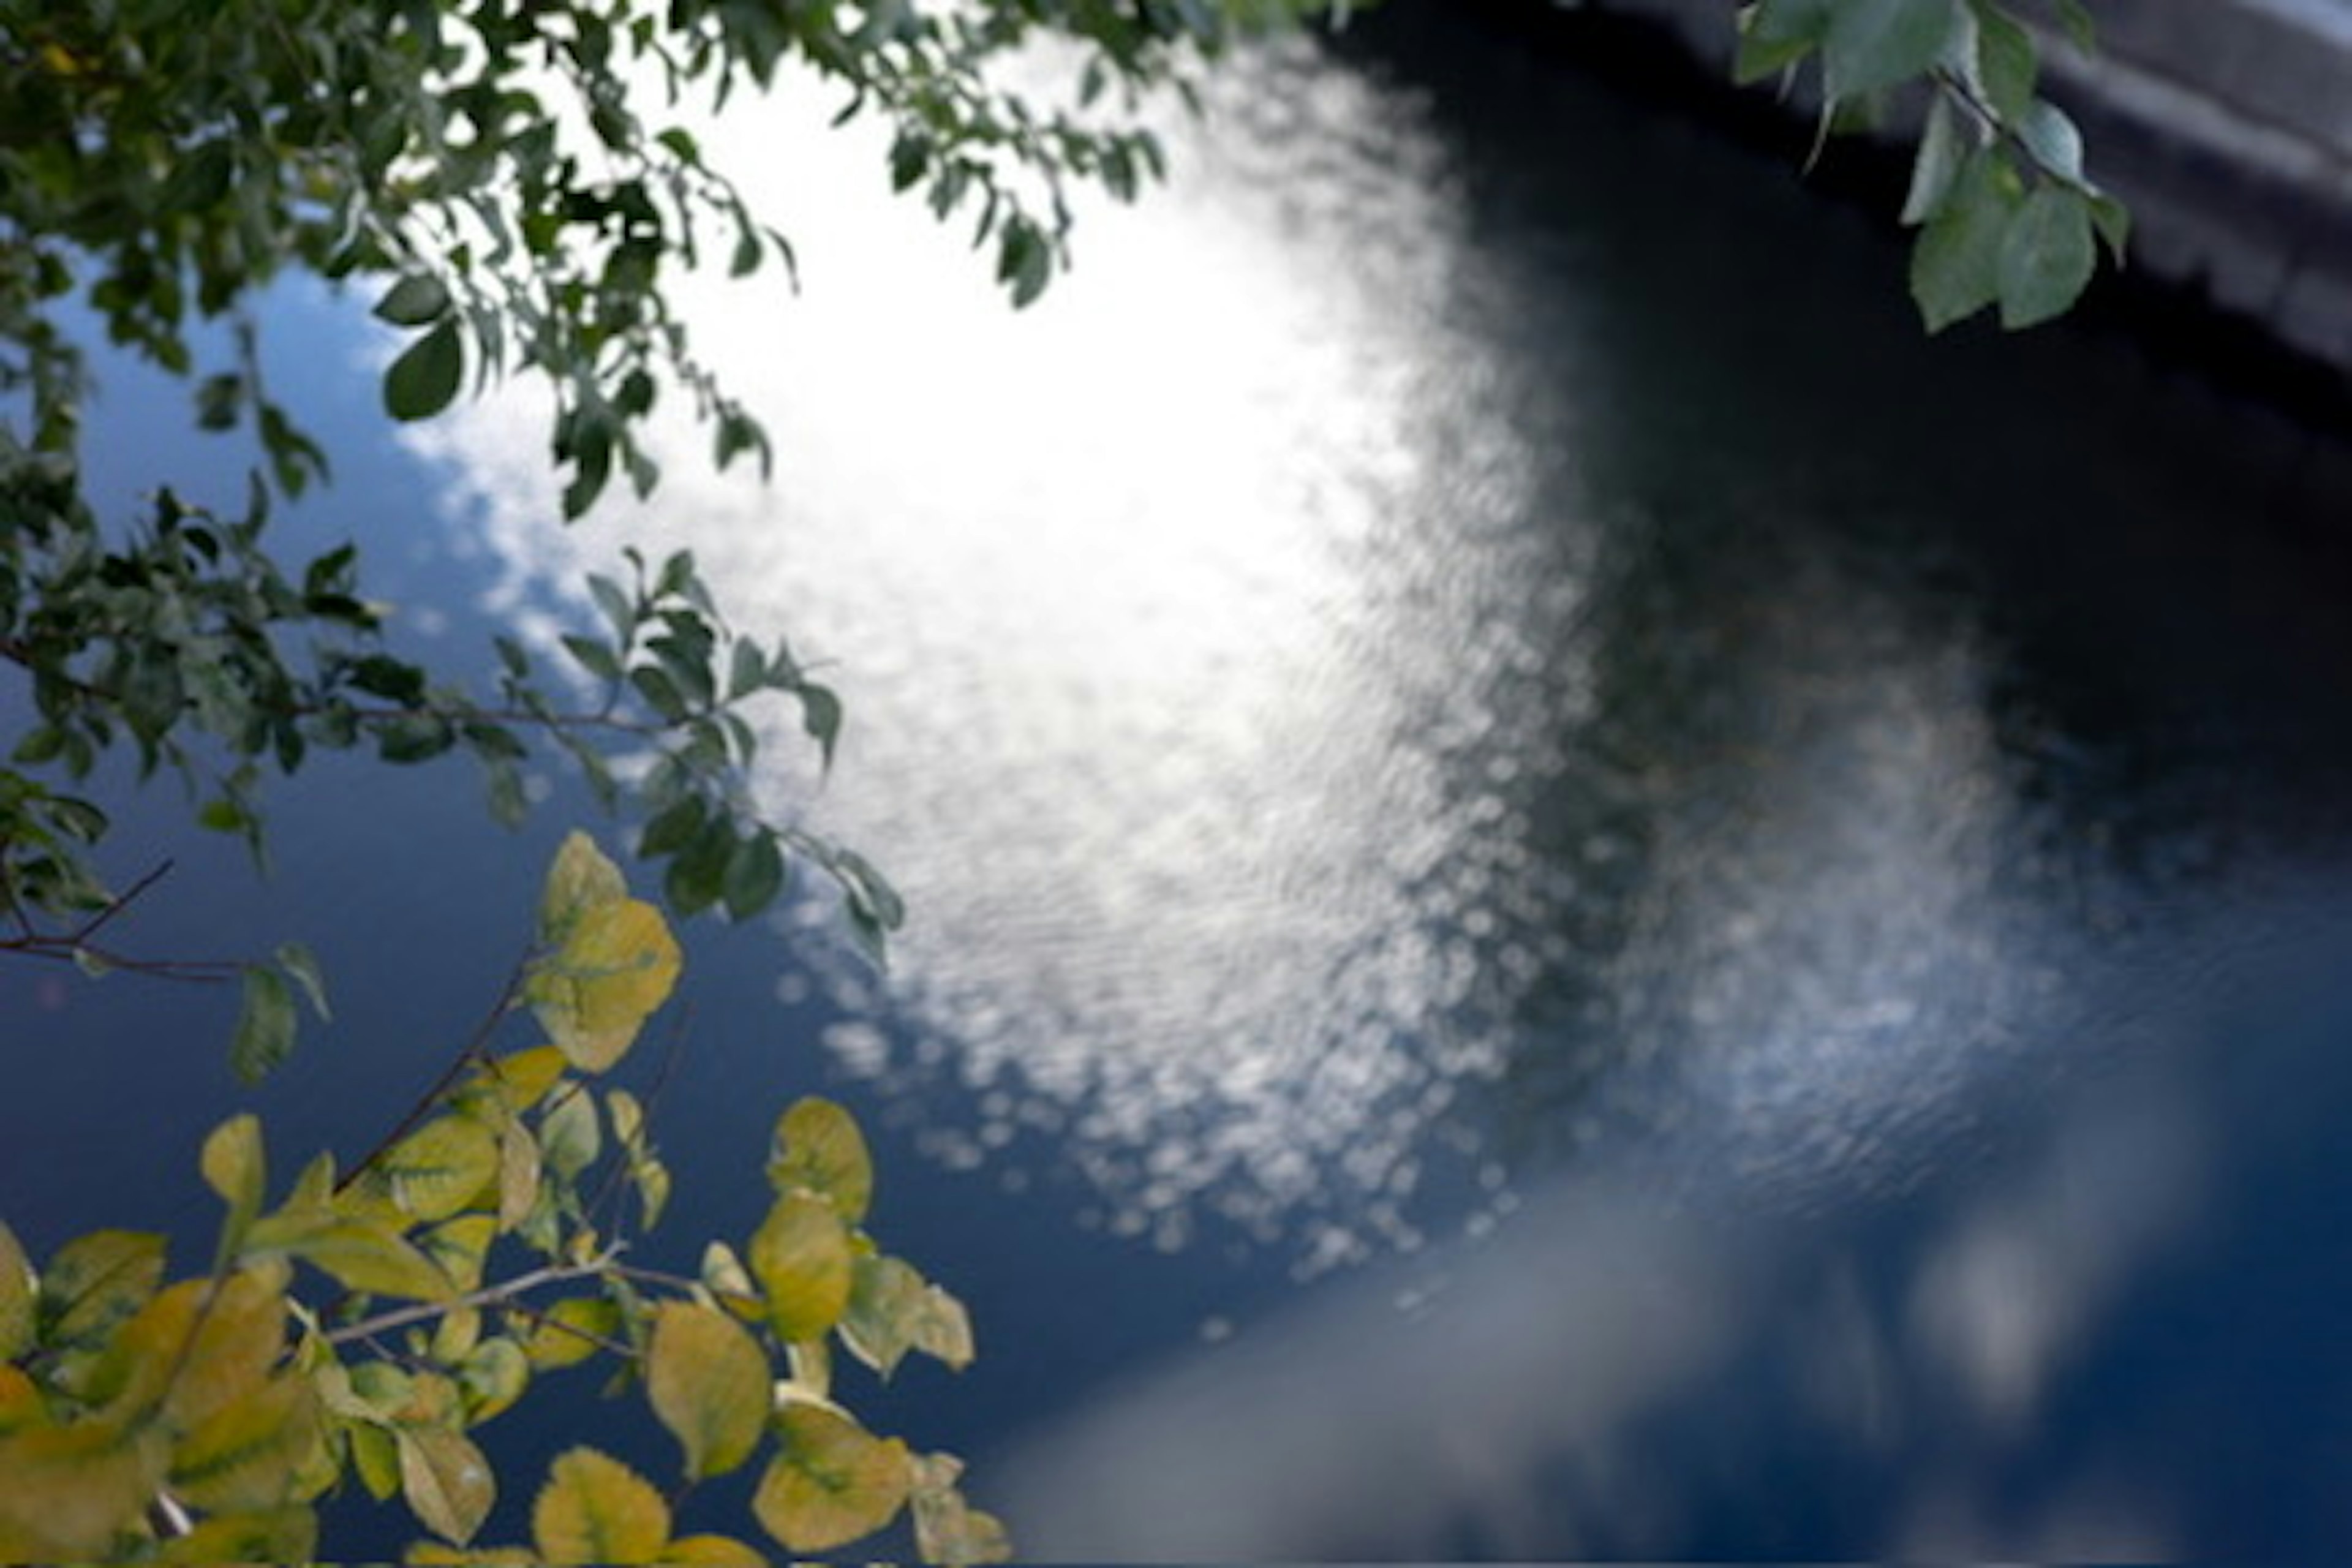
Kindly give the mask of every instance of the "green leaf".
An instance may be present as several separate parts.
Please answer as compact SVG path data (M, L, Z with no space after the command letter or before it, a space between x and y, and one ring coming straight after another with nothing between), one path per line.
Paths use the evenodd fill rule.
M1993 4L1978 4L1973 7L1979 26L1977 59L1983 92L1997 114L2012 124L2022 120L2032 103L2038 78L2037 52L2028 31Z
M448 311L451 302L448 291L440 279L427 273L407 273L398 279L377 304L373 312L378 318L397 326L415 328L433 322Z
M646 1374L648 1399L659 1421L681 1442L688 1478L698 1479L730 1472L748 1459L764 1433L772 1373L766 1356L748 1332L727 1314L695 1303L670 1300L657 1310L646 1355Z
M397 357L386 372L383 384L383 405L394 419L405 422L427 418L443 411L454 398L463 375L464 355L457 322L453 317L443 319Z
M297 1017L293 995L284 977L275 970L254 964L243 970L243 1005L231 1047L230 1066L241 1081L249 1085L257 1082L288 1057L295 1042Z
M670 1538L671 1511L656 1489L628 1467L593 1449L577 1447L558 1457L551 1468L550 1478L534 1500L531 1517L532 1542L540 1559L547 1563L647 1563L655 1562Z
M2087 286L2095 268L2095 248L2089 205L2078 191L2046 184L2030 196L2006 232L2000 258L1999 280L2000 316L2003 326L2014 331L2044 322L2068 310Z
M730 917L739 921L750 918L771 905L784 883L783 859L772 833L756 830L738 842L727 866L722 884L722 894Z
M1927 72L1936 62L1956 24L1954 11L1958 0L1849 0L1838 6L1823 45L1825 90L1832 100L1850 99L1890 87Z
M912 1458L900 1441L876 1437L843 1415L817 1405L790 1405L776 1420L780 1450L764 1474L753 1500L753 1510L765 1531L795 1552L823 1552L857 1540L887 1525L906 1502L912 1480Z
M1734 79L1741 85L1751 84L1786 70L1819 47L1825 38L1836 8L1835 0L1762 0L1743 9L1738 17L1738 43L1733 67Z
M803 728L819 743L824 768L830 770L844 716L843 706L837 695L828 688L814 683L804 683L795 691L802 704Z
M2012 177L1996 153L1978 152L1966 160L1940 209L1921 232L1915 245L1910 273L1910 290L1929 331L1937 331L2000 298L2002 247L2016 199L2008 187Z
M2062 26L2077 49L2086 54L2095 51L2097 46L2095 23L2090 11L2082 0L2054 0L2055 10Z
M2125 261L2130 229L2130 215L2123 204L2110 196L2100 195L2091 198L2090 210L2093 223L2108 247L2111 258L2118 267Z

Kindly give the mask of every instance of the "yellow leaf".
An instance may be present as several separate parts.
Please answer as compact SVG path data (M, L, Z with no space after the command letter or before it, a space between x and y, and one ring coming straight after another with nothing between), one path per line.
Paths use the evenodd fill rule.
M519 1114L538 1103L555 1084L570 1065L561 1049L543 1044L494 1058L476 1072L470 1085L492 1089L511 1113Z
M663 1303L656 1315L646 1361L647 1396L657 1417L684 1447L686 1474L693 1479L722 1474L738 1468L755 1449L765 1427L771 1372L768 1359L753 1338L732 1319L712 1308L675 1300Z
M126 1418L142 1418L160 1398L165 1418L182 1431L197 1425L258 1386L284 1350L285 1300L277 1289L250 1271L239 1271L215 1289L210 1279L184 1280L153 1298L120 1331L109 1346L89 1390L92 1398L113 1403Z
M48 1321L47 1338L53 1344L68 1345L100 1342L143 1306L160 1286L164 1271L164 1238L158 1235L110 1230L97 1232L68 1243L53 1257L40 1281L39 1314Z
M247 1112L222 1123L206 1138L199 1159L204 1178L228 1207L223 1226L222 1257L229 1257L239 1244L247 1226L259 1213L265 1197L267 1163L259 1119Z
M558 1458L551 1468L550 1479L538 1495L532 1509L532 1540L541 1558L551 1563L648 1563L656 1561L668 1542L671 1524L668 1505L647 1481L625 1466L593 1449L576 1447Z
M478 1344L483 1328L483 1315L478 1308L465 1308L446 1311L433 1329L427 1352L430 1360L445 1365L462 1362Z
M390 1226L372 1220L339 1216L333 1213L313 1209L305 1211L280 1210L257 1221L247 1236L249 1252L285 1252L313 1264L350 1289L432 1300L445 1300L454 1293L450 1281L425 1256Z
M519 1121L505 1130L499 1142L499 1196L497 1222L501 1230L511 1231L522 1226L539 1200L541 1176L541 1154L537 1138Z
M457 1369L459 1385L465 1400L468 1425L484 1424L517 1403L529 1384L530 1366L524 1350L511 1339L493 1338L475 1346Z
M749 1266L767 1300L770 1320L779 1336L788 1342L817 1339L839 1321L848 1302L853 1274L853 1254L848 1235L837 1212L822 1199L796 1190L779 1198L749 1246Z
M553 859L544 884L540 913L541 941L551 946L561 945L568 937L577 920L588 910L626 899L625 879L615 864L601 851L585 833L575 831L568 836Z
M111 1555L117 1531L137 1525L163 1477L164 1446L161 1434L150 1429L133 1433L115 1425L88 1422L68 1426L31 1428L0 1438L0 1562L92 1561Z
M779 1450L764 1474L753 1499L753 1512L771 1535L793 1552L824 1552L864 1537L887 1525L907 1500L910 1482L910 1455L899 1440L877 1438L843 1415L815 1405L790 1405L777 1415Z
M664 1564L696 1565L760 1565L764 1568L765 1559L756 1549L736 1539L717 1534L698 1533L671 1541L656 1561Z
M534 1568L541 1560L527 1549L511 1547L475 1549L461 1549L433 1542L421 1542L411 1545L404 1554L404 1563L417 1568Z
M499 1222L491 1215L468 1213L451 1219L419 1236L418 1240L424 1252L447 1278L455 1289L462 1293L481 1288L486 1256L498 1233Z
M813 1097L801 1100L782 1112L774 1129L767 1174L776 1193L804 1190L830 1202L846 1224L855 1225L864 1220L871 1203L874 1177L869 1150L856 1122L847 1111L831 1100Z
M488 1127L470 1117L446 1114L427 1123L384 1152L376 1168L388 1182L393 1199L404 1214L427 1223L446 1219L463 1211L498 1175L499 1160L497 1138Z
M164 1542L158 1560L165 1563L200 1565L232 1563L294 1563L310 1562L316 1555L318 1519L309 1507L291 1507L266 1511L222 1514L199 1521L188 1533Z
M0 1362L0 1436L23 1428L48 1424L49 1416L47 1403L38 1387L26 1373L16 1366Z
M624 900L586 907L574 918L561 946L535 964L526 988L536 1016L556 1047L583 1072L600 1073L614 1065L634 1042L644 1021L668 996L680 968L680 951L659 910L641 900Z
M495 1500L495 1480L488 1460L469 1439L454 1430L430 1426L404 1427L396 1433L404 1494L412 1510L427 1528L462 1547L479 1528Z
M319 1399L308 1378L290 1373L257 1386L236 1403L223 1407L188 1433L173 1452L170 1475L173 1490L190 1504L215 1512L255 1512L270 1510L301 1500L302 1484L325 1432Z
M536 1318L522 1344L532 1368L551 1371L587 1360L622 1331L621 1310L615 1303L604 1298L578 1297L558 1300Z
M35 1339L37 1282L28 1258L12 1230L4 1223L0 1223L0 1363L15 1360L31 1347Z

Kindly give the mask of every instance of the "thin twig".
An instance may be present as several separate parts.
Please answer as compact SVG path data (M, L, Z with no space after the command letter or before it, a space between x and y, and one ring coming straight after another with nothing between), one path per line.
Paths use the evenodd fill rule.
M441 1317L468 1308L499 1305L520 1293L548 1285L596 1277L616 1267L617 1249L610 1249L586 1263L575 1265L551 1265L441 1302L428 1302L390 1310L327 1332L324 1338L332 1345L364 1340L390 1330Z
M335 1191L342 1192L426 1118L469 1066L487 1060L486 1047L489 1036L510 1009L520 989L528 965L528 958L517 962L499 995L460 1052L433 1084L423 1093L403 1118L338 1181Z

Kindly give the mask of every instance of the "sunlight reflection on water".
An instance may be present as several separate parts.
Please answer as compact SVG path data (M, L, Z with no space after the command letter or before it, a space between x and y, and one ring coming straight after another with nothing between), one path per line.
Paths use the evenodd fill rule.
M952 238L884 192L877 147L817 130L826 103L741 105L705 138L803 242L803 297L698 282L687 294L699 344L778 438L772 490L711 477L701 430L668 427L657 502L553 538L537 407L513 395L467 410L421 437L449 466L451 514L478 519L521 604L632 538L692 546L737 623L828 663L853 714L833 783L815 790L789 712L775 716L769 795L881 862L916 910L886 993L847 963L829 971L854 1019L832 1037L845 1067L907 1086L950 1061L969 1103L926 1106L942 1158L977 1164L1025 1131L1043 1132L1095 1186L1105 1224L1181 1247L1207 1214L1297 1246L1308 1269L1418 1240L1413 1202L1434 1160L1460 1159L1464 1191L1499 1185L1465 1090L1508 1075L1528 1047L1616 1070L1667 1050L1707 1065L1708 1089L1619 1097L1641 1116L1722 1114L1765 1165L1820 1157L1864 1173L1878 1130L1934 1114L1948 1085L1916 1061L1922 994L1974 989L2007 959L1974 854L2002 810L1967 637L1910 621L1832 570L1767 618L1711 628L1748 675L1709 739L1599 754L1610 707L1657 700L1601 663L1624 616L1595 595L1643 536L1643 520L1585 491L1578 397L1608 395L1607 374L1559 340L1515 351L1513 288L1465 234L1443 146L1423 131L1415 100L1301 52L1261 60L1229 85L1221 140L1181 133L1177 188L1138 211L1087 214L1074 276L1017 319Z

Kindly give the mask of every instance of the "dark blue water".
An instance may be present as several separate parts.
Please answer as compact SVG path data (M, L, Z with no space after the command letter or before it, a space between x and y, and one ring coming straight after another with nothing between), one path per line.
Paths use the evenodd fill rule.
M669 1246L751 1228L769 1119L797 1093L835 1093L877 1130L883 1235L971 1301L983 1353L964 1377L910 1370L876 1419L962 1453L1032 1554L1098 1558L2311 1553L2344 1545L2349 1193L2338 1166L2352 1004L2352 575L2336 538L2352 479L2345 448L2084 330L1922 340L1902 295L1899 246L1771 161L1454 15L1409 8L1334 59L1302 52L1249 65L1161 201L1087 217L1076 275L1038 312L1009 318L955 243L881 196L877 153L810 131L827 105L742 110L714 138L798 151L745 163L802 243L804 298L698 292L697 321L781 440L772 491L703 479L684 430L656 506L559 535L530 407L497 402L404 447L376 424L360 308L291 289L271 320L288 400L320 410L339 483L289 523L289 543L357 536L411 647L466 662L491 626L552 627L624 537L693 545L741 623L833 662L853 729L821 787L779 718L767 796L866 849L902 883L916 914L887 982L848 957L822 904L751 929L695 928L662 1126L678 1179ZM272 879L188 832L169 799L126 801L119 870L179 861L122 934L153 952L243 952L300 934L333 973L339 1020L259 1095L278 1150L366 1147L468 1029L511 963L552 845L595 812L560 775L523 832L491 827L466 771L328 764L278 793ZM7 971L0 1005L34 1074L0 1105L0 1202L35 1251L100 1223L208 1227L194 1150L238 1096L221 1065L228 997ZM236 468L152 383L113 371L93 460L115 490ZM509 1539L541 1456L584 1436L667 1466L623 1412L562 1384L554 1411L504 1419ZM400 1521L358 1509L342 1554L398 1544Z

